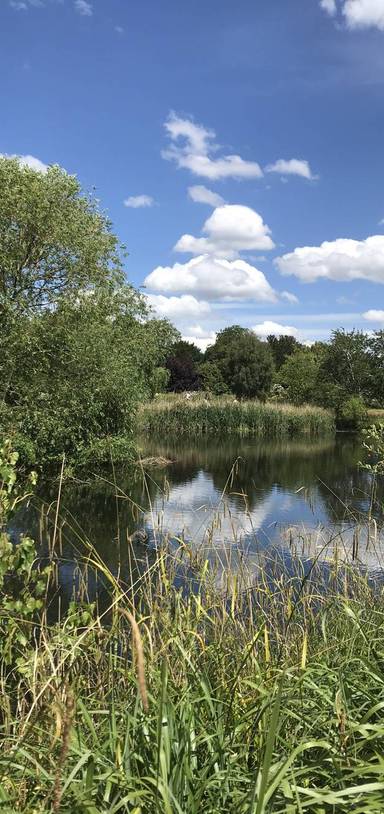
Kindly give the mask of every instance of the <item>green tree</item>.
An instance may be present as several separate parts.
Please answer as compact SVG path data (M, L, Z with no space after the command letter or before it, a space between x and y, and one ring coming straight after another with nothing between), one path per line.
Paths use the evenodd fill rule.
M198 371L202 388L205 392L209 392L215 395L220 395L228 392L228 389L224 380L219 366L213 362L206 361L198 366Z
M287 358L300 348L302 347L295 337L288 335L277 336L273 335L268 335L267 341L271 349L276 370L279 371Z
M284 388L287 400L298 405L313 401L315 393L316 385L319 369L319 362L314 354L308 349L298 350L287 358L276 376L276 383L280 385Z
M331 341L327 346L322 359L319 372L319 379L320 385L326 383L339 389L346 397L355 395L364 399L368 398L372 390L372 378L369 354L369 339L365 333L358 331L345 332L342 328L333 332Z
M74 456L97 441L120 435L124 437L127 451L132 440L137 402L152 395L154 370L160 366L178 334L166 320L151 319L143 297L125 282L121 261L122 251L107 219L99 211L95 200L82 192L78 181L56 166L44 174L21 166L17 159L4 159L0 160L0 365L0 414L2 425L17 434L19 448L32 452L34 447L40 462L63 454Z
M370 401L377 406L384 406L384 329L376 332L368 339L369 355L369 362L371 374Z
M116 237L112 234L110 221L99 211L96 200L91 196L83 193L76 177L55 166L42 173L21 165L17 159L0 158L0 312L5 316L11 308L19 313L55 304L61 296L100 285L121 283L123 279L119 245Z
M220 370L224 381L230 391L239 397L264 399L269 392L272 382L274 368L272 354L268 344L260 341L252 331L238 326L231 326L219 332L215 344L207 349L206 355L207 361L216 363Z
M128 287L112 294L101 292L75 300L62 300L56 309L20 319L14 332L13 351L13 369L9 378L5 401L10 411L10 420L14 429L24 437L32 440L41 460L53 459L64 452L69 456L76 455L96 440L110 436L125 435L128 449L133 440L134 422L138 400L149 396L151 376L159 362L159 352L156 340L156 326L137 319L138 313L145 313L140 295Z

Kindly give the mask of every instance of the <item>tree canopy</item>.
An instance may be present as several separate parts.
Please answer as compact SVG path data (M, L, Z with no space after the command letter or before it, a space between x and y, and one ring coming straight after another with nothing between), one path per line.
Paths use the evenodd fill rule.
M21 166L17 159L0 158L0 310L15 309L20 312L52 305L62 296L95 286L122 283L123 279L119 244L112 232L110 222L99 210L95 198L83 192L78 179L56 166L51 167L44 173L35 171L27 166Z
M258 339L252 331L238 326L232 326L219 332L215 344L209 347L206 354L207 360L216 363L221 372L224 381L229 390L239 397L264 399L271 388L274 367L272 355L269 345Z

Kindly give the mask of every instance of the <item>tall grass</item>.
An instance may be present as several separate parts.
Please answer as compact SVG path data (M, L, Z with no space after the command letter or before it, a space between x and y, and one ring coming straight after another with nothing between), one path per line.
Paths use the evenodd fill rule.
M286 404L263 403L255 401L239 402L233 399L194 400L188 401L182 397L151 402L141 406L139 417L139 424L142 431L155 434L164 433L191 435L215 434L244 436L249 435L265 438L293 437L303 435L314 437L331 434L334 430L334 419L330 412L317 407L309 406L299 407Z
M376 812L384 811L384 604L382 591L356 569L334 556L326 573L319 561L310 563L294 557L289 575L274 557L261 559L256 577L243 565L235 571L221 567L220 577L201 555L180 542L179 548L160 545L150 566L145 555L139 563L132 548L131 555L138 577L124 585L112 575L89 544L78 561L83 572L95 568L109 585L110 603L104 610L80 603L72 604L66 617L49 626L43 613L28 637L1 649L1 705L0 810L33 814L44 812L154 814L234 814ZM181 570L194 577L194 591L176 590L175 577Z

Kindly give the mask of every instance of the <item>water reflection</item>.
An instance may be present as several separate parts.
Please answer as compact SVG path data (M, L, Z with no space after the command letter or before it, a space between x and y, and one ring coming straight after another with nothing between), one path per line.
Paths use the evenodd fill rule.
M92 544L114 575L129 583L140 570L151 563L156 544L167 534L176 546L181 539L197 547L203 547L210 558L230 559L232 565L246 557L249 563L256 562L260 551L276 545L283 551L295 549L307 555L318 554L330 538L347 554L357 553L371 569L378 565L379 547L375 526L371 524L367 546L365 515L369 508L372 483L369 474L357 466L363 455L360 440L340 435L336 440L269 442L255 440L201 439L194 443L169 441L141 440L142 457L160 456L173 462L165 468L133 471L122 468L82 481L70 481L64 484L54 550L60 555L60 580L69 592L82 580L76 565L77 551L84 555L84 540ZM52 543L58 483L53 479L41 485L36 500L16 518L13 528L14 536L26 530L41 542L42 552L49 551ZM134 546L129 539L136 529L145 527L148 537L146 542L135 539ZM378 490L378 504L384 504L384 493L382 484ZM380 524L381 518L378 508L374 519ZM364 533L359 527L364 518ZM323 557L330 557L328 548Z

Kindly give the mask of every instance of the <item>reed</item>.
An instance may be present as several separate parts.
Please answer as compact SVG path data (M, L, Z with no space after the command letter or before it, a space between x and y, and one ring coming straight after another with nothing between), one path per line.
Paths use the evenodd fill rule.
M223 435L254 436L261 438L276 438L306 436L313 437L332 434L335 430L333 417L331 412L312 406L299 407L287 404L262 403L255 401L238 402L229 398L208 400L200 399L187 401L184 397L176 397L172 399L158 400L142 405L139 415L139 427L142 432L160 435L164 433L190 435L219 434Z
M163 535L152 552L139 556L127 537L131 572L124 577L111 573L89 541L82 541L76 554L84 595L78 592L66 615L49 625L44 608L33 622L9 598L5 581L0 592L2 624L12 625L13 635L0 643L0 737L0 810L30 814L59 811L74 814L232 814L303 814L341 814L354 811L381 814L384 800L384 667L384 597L382 588L352 562L343 560L343 546L329 539L313 558L290 551L290 569L285 567L287 553L263 552L251 571L242 557L236 559L231 550L216 549L215 556L182 540L169 540ZM96 572L108 588L109 602L103 606L87 601L86 573ZM36 579L31 568L16 572L24 557L9 552L9 576L24 580L31 596ZM50 576L51 587L56 585L59 554L53 550ZM216 512L211 521L217 528L221 518Z

